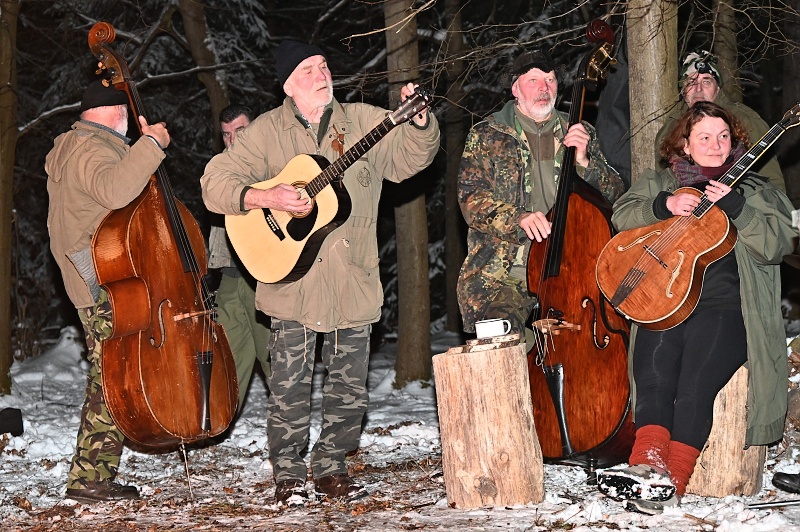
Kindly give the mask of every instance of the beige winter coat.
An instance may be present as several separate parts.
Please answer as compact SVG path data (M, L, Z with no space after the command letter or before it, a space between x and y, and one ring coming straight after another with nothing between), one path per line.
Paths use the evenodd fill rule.
M71 131L62 134L55 139L54 146L46 157L45 170L48 175L47 187L49 195L48 227L51 251L60 268L67 293L75 306L81 308L92 306L94 301L89 289L70 257L85 251L90 247L93 234L102 220L110 211L124 207L138 196L163 159L165 154L151 139L143 137L130 147L122 137L93 123L78 121L73 124Z
M376 224L383 179L399 182L420 172L432 162L439 146L439 128L436 119L429 112L429 122L423 130L409 123L398 125L345 172L344 182L352 201L352 211L346 222L329 234L324 241L313 265L305 276L291 283L257 284L256 307L272 317L299 322L316 331L325 332L373 323L379 319L383 296L379 275ZM315 136L298 121L290 98L286 98L282 106L260 116L242 132L233 146L210 161L201 180L204 202L209 210L228 215L243 214L241 199L246 185L275 177L295 155L319 153L332 162L339 157L332 144L338 133L344 133L344 151L359 141L387 116L386 110L366 104L340 104L334 100L331 120L318 149Z

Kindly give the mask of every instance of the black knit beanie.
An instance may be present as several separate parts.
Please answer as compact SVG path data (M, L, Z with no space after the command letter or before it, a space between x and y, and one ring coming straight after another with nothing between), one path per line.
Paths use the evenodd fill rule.
M89 84L85 90L81 101L80 112L82 113L88 109L98 107L128 104L129 102L126 92L117 90L112 85L106 86L103 80L95 80Z
M318 55L326 57L325 53L317 46L294 40L284 40L278 46L274 53L276 72L279 84L281 88L294 70L301 62L310 57Z

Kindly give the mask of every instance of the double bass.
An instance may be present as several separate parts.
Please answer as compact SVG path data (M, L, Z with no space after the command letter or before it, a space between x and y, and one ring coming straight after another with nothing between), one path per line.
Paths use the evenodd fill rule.
M566 148L554 206L546 215L552 226L551 235L540 243L532 241L527 263L528 291L537 296L539 302L532 315L535 343L527 354L535 425L545 461L585 466L589 471L628 460L634 436L627 363L628 325L624 318L617 314L602 295L594 280L594 266L598 255L612 234L611 205L596 189L577 176L575 169L575 148ZM595 20L587 28L587 39L594 44L592 51L583 58L574 87L569 115L569 126L580 122L586 89L596 85L613 62L614 31L605 21Z
M144 447L163 448L197 441L220 434L228 427L236 410L238 391L234 362L224 330L213 319L208 290L203 281L206 270L204 239L196 221L186 207L175 198L165 169L161 165L138 197L126 207L112 211L102 220L92 240L92 254L98 281L107 292L112 310L111 337L103 341L102 367L102 386L106 403L113 420L125 437ZM107 70L114 88L126 92L134 116L147 116L125 61L108 46L115 38L115 30L109 23L99 22L89 32L89 47L99 62L98 74Z

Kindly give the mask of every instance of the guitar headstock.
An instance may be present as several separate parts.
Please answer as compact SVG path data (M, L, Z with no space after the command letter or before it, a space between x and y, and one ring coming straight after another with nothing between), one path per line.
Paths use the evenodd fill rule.
M432 105L433 99L430 93L421 87L417 87L414 93L405 100L389 117L393 124L397 125L409 120L416 114Z
M786 129L796 126L800 123L800 102L798 102L790 109L785 113L781 122L781 126Z

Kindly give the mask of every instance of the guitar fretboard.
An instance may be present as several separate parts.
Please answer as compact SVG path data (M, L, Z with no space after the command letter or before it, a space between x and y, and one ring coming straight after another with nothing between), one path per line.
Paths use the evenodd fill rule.
M718 181L729 186L733 186L753 165L778 139L790 126L786 118L770 128L764 136L758 141L743 155L734 164ZM694 209L693 214L698 217L702 216L714 205L704 193L701 197L701 203Z
M345 171L375 145L390 131L394 128L396 124L392 122L391 117L387 117L377 126L373 129L339 158L324 170L307 185L305 189L309 196L313 198L335 179Z

